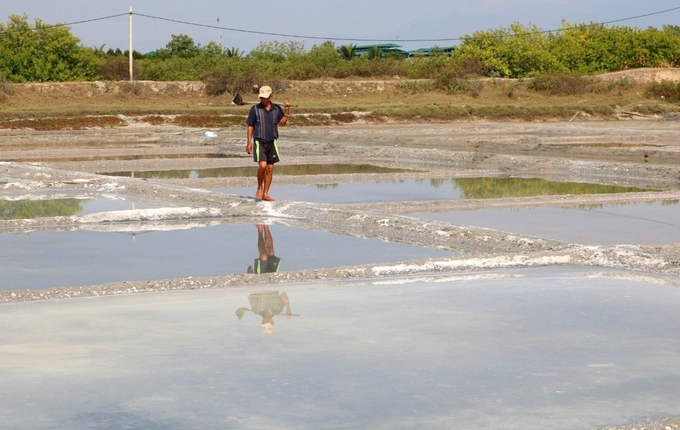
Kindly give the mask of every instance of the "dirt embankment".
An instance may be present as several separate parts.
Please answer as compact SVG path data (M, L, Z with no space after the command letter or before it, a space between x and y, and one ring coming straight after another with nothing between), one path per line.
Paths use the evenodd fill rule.
M594 91L571 95L553 95L530 90L526 80L479 78L477 90L446 93L436 89L432 82L427 80L412 80L397 76L380 79L332 79L285 82L275 97L275 101L291 100L295 105L296 125L334 125L347 123L412 122L438 122L454 120L542 120L645 119L678 110L663 100L650 100L644 96L644 86L651 82L680 81L680 69L636 69L592 77L610 83ZM233 105L233 94L207 95L203 82L98 81L88 82L7 84L0 89L0 128L58 129L58 123L41 128L38 119L48 117L120 116L120 123L113 126L138 124L157 125L167 123L188 126L235 126L237 122L225 120L229 116L240 117L245 115L250 104L257 102L257 95L249 91L243 95L246 106ZM91 119L78 126L77 122L62 122L65 129L112 126L107 123L98 124ZM16 119L35 120L31 124L17 123ZM175 120L177 116L188 117L183 121Z
M12 84L16 91L16 98L30 99L32 95L62 97L90 97L119 94L138 95L142 94L150 95L176 97L184 95L188 97L205 96L205 84L200 81L174 81L170 82L158 81L96 81L92 82L77 82ZM291 95L324 97L329 96L365 95L386 93L400 91L403 82L425 82L429 80L413 80L396 76L386 79L318 79L303 81L285 81L284 92ZM595 78L608 81L626 79L633 83L644 84L663 81L680 82L680 69L672 68L644 68L608 73L595 76ZM482 81L494 81L498 83L517 83L518 79L492 78L481 78ZM244 94L244 98L256 100L255 90L252 95Z

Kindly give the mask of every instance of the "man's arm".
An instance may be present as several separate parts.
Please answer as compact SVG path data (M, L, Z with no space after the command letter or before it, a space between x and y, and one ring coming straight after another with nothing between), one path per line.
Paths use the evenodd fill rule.
M285 126L287 122L288 118L290 114L290 103L287 99L284 104L284 115L280 120L278 124L280 126Z
M247 138L246 151L249 155L250 154L252 153L252 141L254 129L254 126L250 125L247 128Z
M280 294L280 297L286 308L286 317L290 319L293 315L291 311L288 295L284 292Z

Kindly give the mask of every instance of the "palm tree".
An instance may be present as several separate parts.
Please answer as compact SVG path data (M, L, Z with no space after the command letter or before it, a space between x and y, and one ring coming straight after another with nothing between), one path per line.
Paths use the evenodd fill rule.
M383 53L382 49L378 46L371 46L368 50L367 54L367 58L370 60L383 57Z
M358 45L349 44L351 45L345 45L340 47L339 49L339 53L342 58L346 60L350 60L357 56L356 50L356 46Z
M231 48L227 48L226 51L226 56L229 57L237 57L235 58L241 57L242 54L239 48L233 47Z
M93 51L96 56L103 57L106 55L104 51L105 44L103 44L99 46L93 46Z

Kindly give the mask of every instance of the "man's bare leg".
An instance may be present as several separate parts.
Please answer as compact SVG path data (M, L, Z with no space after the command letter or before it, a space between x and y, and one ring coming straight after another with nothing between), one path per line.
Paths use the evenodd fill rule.
M258 250L260 255L260 259L264 261L268 259L267 244L267 240L264 228L267 227L260 224L256 224L258 232Z
M273 242L273 238L269 229L268 225L262 225L262 233L264 237L265 245L267 254L273 256L275 255Z
M264 186L266 174L267 165L266 161L262 161L264 162L259 162L258 166L257 177L258 184L257 189L255 196L257 198L262 198L264 193Z
M274 198L270 197L268 193L273 179L273 175L274 165L270 164L266 165L266 169L265 171L263 189L262 200L269 201L274 201Z

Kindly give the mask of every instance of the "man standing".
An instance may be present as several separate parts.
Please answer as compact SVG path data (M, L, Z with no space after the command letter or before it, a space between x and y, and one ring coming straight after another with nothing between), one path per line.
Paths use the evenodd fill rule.
M246 152L253 155L254 161L258 163L257 179L258 185L255 197L268 201L275 200L269 196L269 190L273 177L274 164L279 161L279 155L277 143L278 135L278 126L285 126L290 112L290 103L286 100L283 110L279 104L271 103L272 89L268 86L264 86L259 89L260 103L251 107L246 123L248 127L247 132L247 139Z

